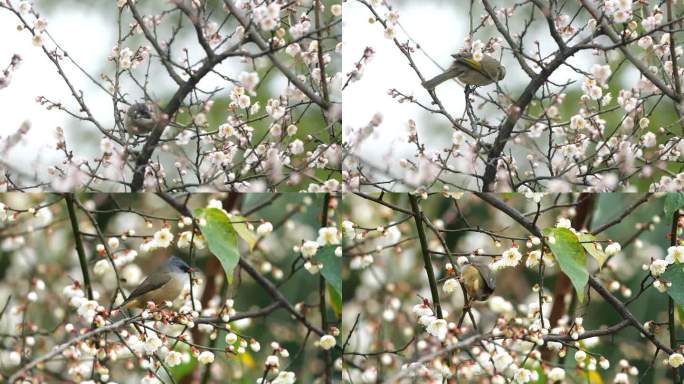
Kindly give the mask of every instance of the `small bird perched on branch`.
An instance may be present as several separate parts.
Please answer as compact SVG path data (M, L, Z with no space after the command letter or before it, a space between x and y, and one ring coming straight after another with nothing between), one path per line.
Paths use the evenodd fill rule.
M454 61L450 67L443 73L429 80L425 81L422 85L428 90L432 90L440 84L448 80L455 78L467 85L474 86L484 86L502 80L506 74L506 70L495 58L483 54L480 61L476 61L471 54L467 53L452 54Z
M126 128L129 134L135 136L144 135L152 131L158 124L157 118L146 103L136 103L130 106L126 114L125 123Z
M485 262L477 260L470 259L463 264L461 272L461 280L465 286L469 301L484 301L489 298L496 288L496 279L491 269Z
M135 288L125 300L116 308L138 308L142 309L147 306L147 302L151 302L160 305L167 301L171 301L178 297L181 292L188 275L188 274L194 270L178 257L172 255L163 266L149 275L139 286Z

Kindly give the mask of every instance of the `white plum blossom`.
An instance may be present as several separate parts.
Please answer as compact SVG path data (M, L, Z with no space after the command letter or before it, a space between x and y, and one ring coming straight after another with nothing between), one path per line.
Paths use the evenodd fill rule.
M572 228L572 224L570 220L566 218L562 217L561 217L559 218L558 218L556 226L558 228L568 228L568 229Z
M256 86L258 85L259 81L259 76L257 72L242 72L238 77L238 79L244 88L248 90L253 91Z
M264 222L257 227L256 233L260 236L264 236L269 234L273 231L273 227L272 223L268 222Z
M492 355L492 359L494 362L494 367L499 371L503 371L513 364L514 360L510 354L502 350L497 350L495 354Z
M654 277L657 277L661 275L666 271L667 267L670 264L665 260L655 260L650 264L649 269L651 273Z
M311 241L307 241L302 244L301 249L302 256L306 259L308 259L314 256L317 252L319 247L320 247L320 243L319 242Z
M206 242L204 238L201 234L197 233L193 233L192 231L183 231L179 236L177 242L177 247L182 249L183 248L188 248L192 240L193 245L198 249L202 249L206 248Z
M173 240L174 236L171 232L169 228L166 227L154 233L153 239L153 243L155 247L160 248L166 248L170 246Z
M340 235L341 235L336 227L324 227L319 229L319 235L317 240L320 245L335 245L340 243Z
M427 324L426 330L429 334L436 337L440 340L445 340L448 330L448 325L445 319L436 319Z
M460 286L458 280L454 278L450 278L445 281L443 285L443 289L445 293L452 293L456 291Z
M346 237L353 240L356 234L355 231L355 225L352 221L346 220L345 219L342 223L342 229L343 233Z
M48 24L48 20L43 17L40 17L35 20L34 21L34 29L38 32L44 32Z
M425 303L421 303L414 306L413 309L414 314L418 317L427 316L431 316L433 313L432 309L426 304Z
M284 371L278 372L278 376L271 381L271 384L294 384L296 381L296 376L294 372Z
M152 373L150 372L141 379L140 383L143 384L159 384L161 383L159 379Z
M609 78L612 72L609 65L594 64L591 69L591 72L595 80L600 84L605 84Z
M304 144L301 140L297 139L293 140L289 145L290 152L294 155L298 155L303 153L304 151Z
M182 364L183 359L181 358L183 357L181 353L176 351L171 351L165 356L164 361L169 367L173 367Z
M161 340L156 334L152 332L147 335L145 339L144 345L144 349L147 354L154 354L163 344Z
M511 247L502 253L501 261L505 267L516 267L522 259L522 255L517 247Z
M336 344L336 340L334 336L330 335L324 335L320 338L319 343L320 347L325 350L329 350L335 346Z
M30 2L28 1L21 1L18 6L20 13L25 14L29 13L32 9L32 6Z
M99 306L98 302L94 300L83 300L78 307L77 313L82 317L89 323L93 322L94 318L97 313L97 310Z
M548 378L553 381L561 381L565 379L566 375L566 373L564 369L560 367L555 367L550 370L548 374Z
M94 271L95 275L101 276L111 271L113 271L113 269L109 260L101 259L96 262L93 268L93 273Z
M580 115L573 115L570 121L570 127L574 130L580 130L584 129L587 124L585 119Z
M641 141L644 147L649 148L655 147L657 142L657 140L656 135L652 132L648 132L641 137Z
M531 371L527 369L523 368L519 368L515 371L514 375L514 379L517 384L527 383L533 380L533 375Z
M679 263L684 263L684 246L680 245L676 246L670 246L667 250L667 254L665 260L668 264L672 264L676 262Z
M210 351L202 351L197 358L197 359L200 363L205 365L214 362L214 354Z
M606 246L604 251L607 256L613 256L621 252L621 246L618 242L613 242Z
M234 333L233 332L230 332L226 335L225 339L227 344L233 344L238 341L238 336Z
M672 353L668 358L668 363L671 367L676 368L677 368L683 364L684 364L684 356L680 353Z
M259 24L260 28L266 31L271 31L275 29L279 24L280 13L281 9L279 3L274 2L270 4L264 4L254 9L253 16L254 20Z

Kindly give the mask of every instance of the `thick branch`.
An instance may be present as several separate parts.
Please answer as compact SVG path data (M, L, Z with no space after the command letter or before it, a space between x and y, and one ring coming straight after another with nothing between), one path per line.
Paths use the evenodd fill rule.
M443 317L440 302L436 279L433 268L428 244L423 225L423 214L418 203L416 195L408 195L412 209L421 248L424 266L427 276L433 302L436 312L437 318L442 319Z
M81 269L83 276L84 284L89 301L93 299L93 295L90 281L88 268L85 253L79 228L78 219L75 211L74 202L74 194L65 194L66 204L73 233L75 242L75 246L79 259Z

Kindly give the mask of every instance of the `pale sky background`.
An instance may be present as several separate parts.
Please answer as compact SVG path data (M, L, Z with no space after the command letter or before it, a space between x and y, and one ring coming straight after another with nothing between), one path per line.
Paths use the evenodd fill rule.
M380 112L384 121L361 147L360 155L365 160L382 167L390 164L399 170L398 160L402 158L414 159L415 145L406 143L408 130L407 121L412 118L417 122L419 137L428 148L441 149L450 146L453 131L444 117L430 114L413 104L406 102L400 103L388 95L388 89L395 88L406 94L415 96L424 105L431 106L431 100L416 74L409 66L407 60L391 40L384 37L384 30L380 23L369 23L370 11L363 5L355 1L347 1L344 6L344 35L343 70L345 74L351 72L366 47L372 47L376 53L372 61L366 66L362 79L349 85L343 92L344 111L343 122L345 135L350 128L357 129L366 126L374 114ZM449 67L451 55L461 49L469 28L468 11L468 1L460 2L458 7L450 0L427 0L423 1L397 1L392 3L400 15L399 22L415 41L436 61L444 67ZM463 87L455 81L449 81L437 87L436 91L448 112L456 118L462 117L464 105ZM504 57L507 73L506 77L500 84L504 90L518 97L530 79L508 52ZM557 48L550 36L546 23L543 19L529 32L529 36L539 39L543 52L550 52ZM416 51L413 56L417 66L427 79L441 72L422 52ZM551 80L561 83L569 79L580 80L573 87L579 88L582 78L568 67L562 66L552 75ZM569 62L587 70L598 60L587 51L575 55ZM495 35L496 29L492 26L478 32L474 38L485 42ZM499 123L501 115L488 115L476 110L477 116L490 118L490 122ZM398 27L396 36L400 42L407 41L407 35ZM518 22L511 22L514 32L518 32L523 26ZM479 88L480 93L493 91L494 85ZM385 18L387 12L385 7L377 7L378 13ZM475 11L476 24L482 10ZM505 2L493 1L498 7ZM527 42L528 51L533 46ZM520 153L523 159L526 153ZM400 171L395 176L404 174Z
M12 150L5 160L11 164L20 165L20 170L29 171L26 166L38 158L42 164L53 163L61 157L55 149L55 127L60 126L66 129L67 140L76 133L65 120L65 113L56 110L50 111L36 102L36 97L44 96L53 101L61 101L70 107L74 105L68 88L58 75L55 67L39 48L33 45L29 31L17 32L18 19L4 8L0 12L0 32L3 42L0 46L0 67L5 68L14 53L19 54L23 59L19 67L13 74L11 84L7 88L0 90L0 104L3 111L3 123L0 127L0 134L3 138L15 132L24 121L30 121L32 126L24 141ZM48 30L66 51L75 58L83 68L96 76L103 67L102 58L108 55L112 46L113 31L101 14L96 12L84 13L70 6L68 13L60 12L52 14L43 11L43 16L48 19ZM94 91L94 86L81 75L77 75L77 69L64 60L64 69L76 87L84 90L86 99L94 114L104 122L111 122L111 103L105 104L108 97L103 91ZM109 113L110 119L103 119ZM58 6L57 10L66 10Z

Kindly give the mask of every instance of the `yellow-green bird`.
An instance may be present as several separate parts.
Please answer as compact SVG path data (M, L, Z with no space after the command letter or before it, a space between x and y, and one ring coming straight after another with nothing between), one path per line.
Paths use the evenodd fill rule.
M466 288L466 291L468 295L469 301L483 301L487 300L496 288L496 279L493 273L487 264L481 261L472 259L463 264L461 272L461 279Z
M142 309L146 308L148 302L152 302L157 305L161 305L167 301L172 301L178 297L181 292L184 285L188 278L188 274L194 270L178 257L172 255L162 267L152 273L137 287L129 295L117 308L138 308Z
M429 80L425 81L422 85L428 90L432 90L440 84L448 80L455 78L467 85L478 86L484 86L502 80L506 74L506 70L495 58L483 54L480 61L474 60L471 54L465 53L452 54L454 61L451 66L443 73Z

